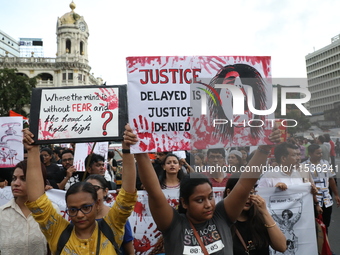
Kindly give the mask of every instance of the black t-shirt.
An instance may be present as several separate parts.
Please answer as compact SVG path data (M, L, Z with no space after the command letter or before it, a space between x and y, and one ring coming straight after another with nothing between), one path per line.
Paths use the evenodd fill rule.
M244 222L237 221L234 227L236 227L240 233L244 241L247 246L250 245L250 246L254 247L254 249L250 249L249 252L250 255L269 255L269 246L260 248L253 245L252 236L251 232L248 225L246 221ZM245 251L245 249L237 235L236 236L236 232L233 236L233 251L234 255L243 255L247 254Z
M114 159L112 159L111 163L112 167L117 167L118 165L116 160Z
M48 179L50 183L53 188L58 188L58 186L56 184L61 182L64 178L64 174L62 170L57 164L52 163L48 166L46 166L47 178Z

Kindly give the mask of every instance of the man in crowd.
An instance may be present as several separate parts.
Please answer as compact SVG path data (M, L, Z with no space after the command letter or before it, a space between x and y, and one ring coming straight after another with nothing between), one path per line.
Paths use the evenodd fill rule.
M63 189L67 191L70 186L75 183L81 181L80 174L76 172L76 169L74 165L74 154L72 150L64 150L62 153L61 158L61 162L64 172L64 179L58 184L59 188L59 189Z
M107 180L109 184L110 190L114 190L117 189L117 186L114 182L110 181L110 177L106 170L105 165L105 158L102 156L98 154L93 153L91 154L90 154L86 157L84 162L86 170L86 177L90 175L96 174L101 175Z
M322 150L319 144L313 144L308 147L309 159L303 163L305 169L309 169L312 177L317 188L317 199L316 206L321 209L315 210L319 213L322 213L323 222L325 223L327 231L330 224L332 210L333 200L330 194L329 189L330 188L332 192L338 206L340 206L340 200L338 192L334 178L335 174L329 164L326 160L322 159Z
M213 187L225 187L227 182L230 175L230 173L226 173L227 168L226 165L226 156L225 149L223 148L218 148L214 149L209 149L207 152L207 167L202 171L206 170L206 172Z
M279 165L275 167L275 171L269 171L264 174L260 179L258 183L258 187L277 187L282 190L286 190L288 185L294 185L303 183L303 180L301 176L298 171L295 171L298 164L298 158L299 160L298 151L299 148L295 145L290 143L285 142L276 146L274 151L275 159L278 164Z

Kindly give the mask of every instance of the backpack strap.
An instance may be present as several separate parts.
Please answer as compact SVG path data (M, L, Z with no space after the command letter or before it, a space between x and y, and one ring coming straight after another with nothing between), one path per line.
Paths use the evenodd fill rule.
M118 255L122 254L121 253L117 243L115 242L114 235L112 230L105 220L102 219L98 221L98 226L101 231L108 239L112 244L114 247L117 254Z
M100 230L108 239L112 244L117 254L118 255L122 254L121 253L117 243L115 242L114 235L112 230L105 220L102 219L98 221L98 230ZM72 232L74 226L71 222L64 230L60 236L58 241L57 248L55 255L60 255L64 247L68 241Z
M71 222L63 231L60 236L57 245L57 250L55 254L56 255L60 255L64 247L68 241L72 232L74 226Z

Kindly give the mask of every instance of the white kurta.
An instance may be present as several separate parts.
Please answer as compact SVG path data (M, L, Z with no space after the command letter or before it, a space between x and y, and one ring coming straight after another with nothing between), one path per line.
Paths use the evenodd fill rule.
M47 254L47 243L45 238L41 231L37 222L36 222L31 214L26 218L22 212L19 206L16 204L14 198L7 203L0 207L0 247L1 255L12 255L16 254L25 255L43 255Z

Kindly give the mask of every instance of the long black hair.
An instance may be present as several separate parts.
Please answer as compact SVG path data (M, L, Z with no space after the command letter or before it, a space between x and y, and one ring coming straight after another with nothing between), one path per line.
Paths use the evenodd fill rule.
M178 161L180 166L181 166L179 157L176 155L172 153L167 153L165 157L161 164L162 166L163 167L164 167L166 160L170 157L175 157ZM160 181L160 185L163 187L165 185L166 181L166 172L167 171L163 170L160 175L159 179ZM177 178L181 181L183 179L184 175L184 174L181 168L180 168L177 174Z
M243 84L248 85L252 87L254 99L255 103L254 108L258 110L264 110L266 106L266 101L265 84L266 84L261 75L255 68L249 65L245 64L236 64L234 65L229 65L225 66L219 70L217 74L211 80L209 85L214 88L216 84L223 84L226 78L228 80L227 84L234 84L237 72ZM221 104L216 104L212 98L208 96L208 106L210 110L210 115L212 119L225 119L230 121L225 112ZM228 139L232 139L234 134L234 125L217 125L216 128L217 129L215 135L222 141ZM250 130L252 137L258 138L263 130L263 127L251 127ZM254 119L264 120L264 116L255 115ZM220 96L221 88L216 88L215 90ZM254 121L252 123L253 126L257 126L259 124ZM245 109L247 109L247 103ZM227 77L228 73L230 75Z
M100 184L101 188L104 190L108 189L108 190L110 189L110 185L108 181L104 178L104 176L97 174L91 174L93 175L89 175L85 180L86 183L89 180L97 180ZM104 196L104 200L106 200L108 196L106 196L108 195Z
M255 206L251 206L247 212L246 213L248 217L247 222L246 220L247 228L251 233L252 239L252 240L255 246L260 248L261 247L268 247L270 242L270 239L267 228L265 226L265 221L262 215L258 211ZM234 188L238 181L240 177L240 173L235 173L227 181L224 193L224 197L228 196L227 195L227 190L231 191ZM231 227L233 238L239 238L235 235L236 231L236 228L235 224Z

